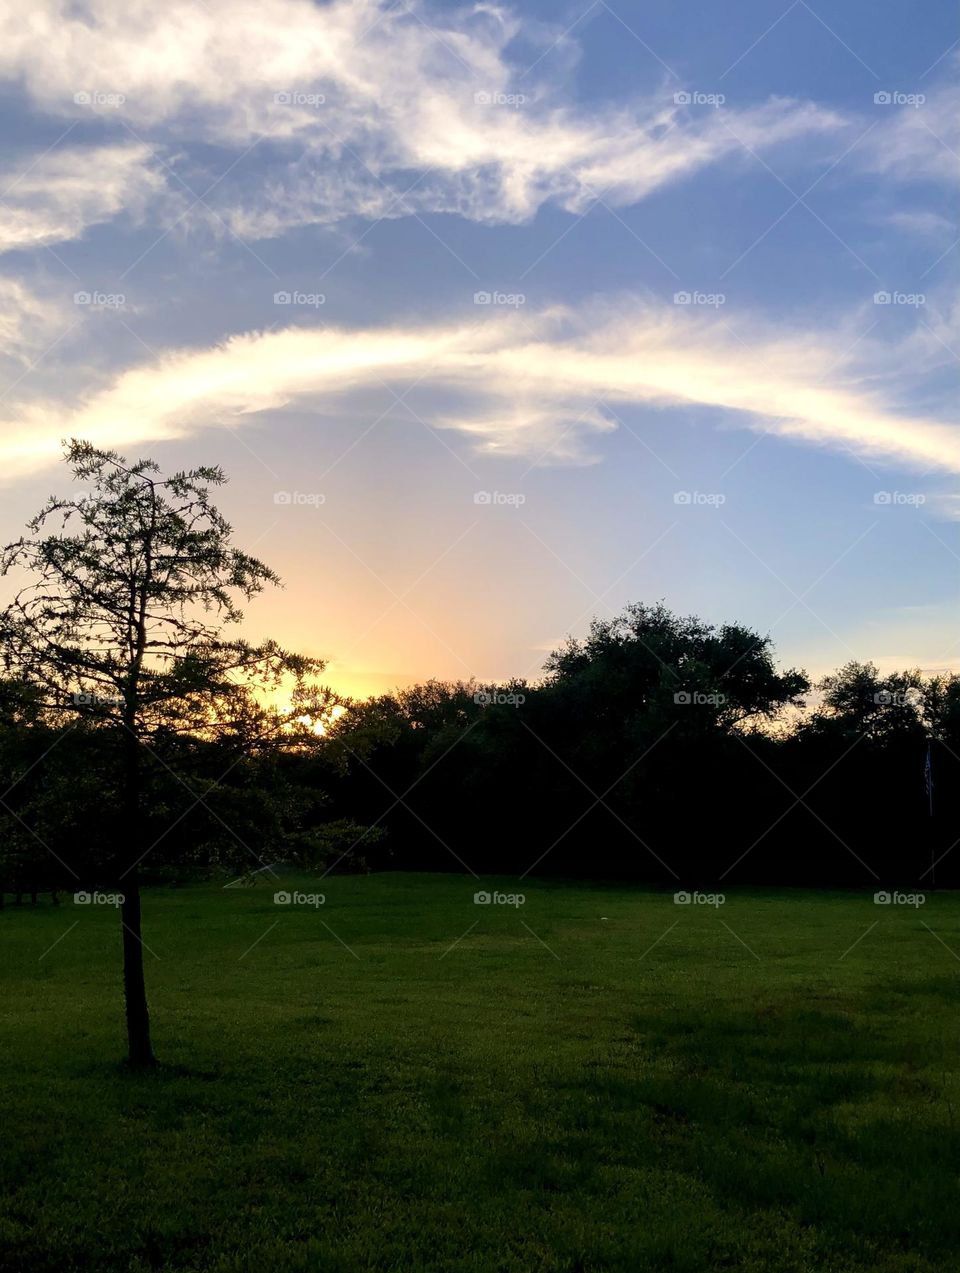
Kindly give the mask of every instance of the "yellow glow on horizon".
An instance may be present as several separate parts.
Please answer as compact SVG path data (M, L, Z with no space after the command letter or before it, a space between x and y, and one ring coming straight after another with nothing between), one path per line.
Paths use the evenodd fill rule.
M314 734L322 736L326 733L327 727L327 723L314 719L308 715L301 715L296 718L297 723L303 724L309 726ZM330 709L329 716L331 721L335 721L347 712L347 708L340 705L336 705Z

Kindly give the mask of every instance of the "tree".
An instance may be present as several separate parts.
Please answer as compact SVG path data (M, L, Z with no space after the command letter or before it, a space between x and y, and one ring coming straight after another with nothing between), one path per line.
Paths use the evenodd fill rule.
M157 464L145 458L131 464L118 455L72 439L64 457L88 492L72 498L52 498L28 526L29 534L2 550L0 573L25 571L31 577L0 616L0 637L7 676L31 685L50 721L62 724L75 720L106 735L115 776L119 817L105 819L109 854L102 868L125 898L121 908L124 994L130 1065L141 1067L155 1064L144 981L139 866L151 847L144 833L145 760L150 756L162 763L164 742L189 738L226 739L239 756L310 735L310 721L328 710L332 696L306 682L325 665L269 642L258 645L224 637L224 628L242 621L239 605L280 580L266 565L231 545L232 528L212 504L210 491L227 480L219 467L203 467L161 478ZM292 683L290 713L267 705L263 693Z
M585 718L607 722L613 730L628 731L639 722L645 735L658 732L675 722L686 733L715 732L726 733L776 721L787 707L800 706L810 684L805 674L795 669L776 671L771 640L741 625L727 624L716 627L694 617L678 617L664 606L633 603L613 619L594 619L585 640L570 639L546 659L547 687L568 702L573 696L582 700Z
M960 750L960 677L954 674L939 674L929 678L924 687L924 716L931 734L949 746L955 751Z
M542 682L512 681L495 685L433 681L359 704L339 719L321 748L334 771L335 806L346 816L374 819L388 828L393 867L436 871L456 862L478 871L528 870L533 862L560 873L593 872L661 879L666 855L705 866L740 854L717 847L718 836L742 836L747 818L720 817L718 811L740 784L750 784L750 817L762 818L770 804L752 799L760 783L771 779L765 754L771 727L799 706L809 684L803 672L777 670L770 640L740 625L713 626L698 619L677 616L661 605L634 604L614 619L594 621L585 640L570 640L548 657ZM682 835L678 835L677 809L684 810Z
M947 682L940 680L927 685L919 669L881 675L874 663L850 661L833 674L822 679L816 687L823 695L822 706L811 722L812 728L837 731L851 737L860 736L878 745L892 745L900 741L922 741L925 735L925 717L927 701L931 694L938 703L937 690L946 691Z

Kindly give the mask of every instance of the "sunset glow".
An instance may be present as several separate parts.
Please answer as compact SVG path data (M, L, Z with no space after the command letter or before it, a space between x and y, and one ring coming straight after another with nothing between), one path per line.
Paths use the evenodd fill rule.
M939 54L938 34L887 28L866 36L853 10L845 34L797 5L778 23L751 4L692 46L661 4L652 4L642 38L631 19L602 6L581 22L536 5L396 9L373 0L279 0L241 9L225 0L157 6L92 0L73 13L51 0L0 20L0 76L17 89L0 218L0 297L6 388L0 408L0 459L13 524L57 484L62 439L71 434L170 466L218 461L232 478L223 503L240 536L283 574L288 591L249 610L248 625L327 660L331 686L359 698L422 679L538 675L545 654L570 632L640 596L723 619L735 614L772 633L784 655L822 671L856 653L886 664L952 667L957 473L954 196L957 101L955 53Z

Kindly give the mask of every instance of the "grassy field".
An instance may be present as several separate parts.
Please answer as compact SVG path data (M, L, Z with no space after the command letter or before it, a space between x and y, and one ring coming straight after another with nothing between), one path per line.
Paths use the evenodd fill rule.
M724 906L674 905L672 895L637 889L497 879L481 887L526 894L524 905L474 905L475 882L462 876L391 875L285 880L282 887L326 894L324 906L274 905L273 888L151 890L144 899L148 981L161 1071L141 1078L121 1070L118 916L107 906L42 905L0 913L0 1268L34 1273L115 1270L495 1273L499 1270L750 1270L897 1273L960 1269L960 895L930 895L922 908L874 905L871 895L758 890L728 893Z

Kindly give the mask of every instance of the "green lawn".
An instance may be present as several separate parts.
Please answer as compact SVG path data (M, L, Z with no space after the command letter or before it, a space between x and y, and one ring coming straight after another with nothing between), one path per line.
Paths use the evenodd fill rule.
M674 906L672 895L637 889L498 879L482 886L526 894L524 906L475 906L469 877L386 874L284 882L327 897L321 909L275 906L272 888L151 890L144 899L148 984L161 1071L143 1078L122 1071L118 918L111 908L42 905L0 912L0 1268L38 1273L78 1270L495 1272L499 1270L732 1270L896 1273L960 1269L960 895L930 895L924 907L875 906L871 895L754 890L728 893L724 907Z

